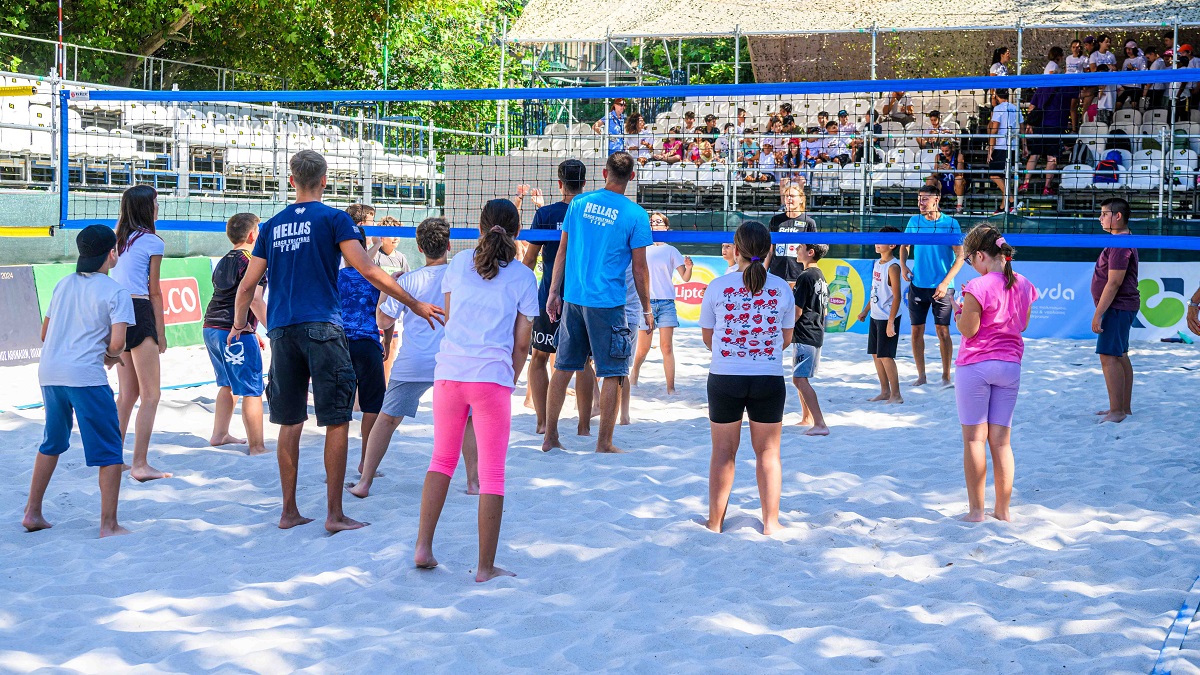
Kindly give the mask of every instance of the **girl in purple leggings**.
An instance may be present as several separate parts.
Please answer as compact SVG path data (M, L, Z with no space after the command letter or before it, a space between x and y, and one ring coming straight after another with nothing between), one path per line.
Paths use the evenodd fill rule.
M1032 304L1037 298L1037 290L1026 278L1013 272L1011 263L1015 250L994 227L982 225L971 230L964 242L965 259L981 276L964 285L961 304L956 306L956 320L962 339L956 365L955 385L958 411L964 442L964 466L970 510L963 519L972 522L984 521L984 497L987 473L987 445L992 455L996 500L993 517L1010 521L1009 505L1013 483L1014 461L1011 445L1011 427L1020 381L1020 366L1024 348L1022 334L1028 325Z
M458 459L468 418L472 415L477 445L479 484L479 554L476 582L483 582L499 576L516 576L494 565L503 510L505 463L511 424L511 395L528 355L533 320L539 313L536 275L526 266L512 263L518 251L514 240L520 229L520 214L514 205L504 198L488 201L481 214L479 242L475 251L458 253L450 262L442 281L447 317L443 339L435 360L433 396L434 444L432 460L423 487L415 561L418 568L433 568L438 564L432 553L433 536Z

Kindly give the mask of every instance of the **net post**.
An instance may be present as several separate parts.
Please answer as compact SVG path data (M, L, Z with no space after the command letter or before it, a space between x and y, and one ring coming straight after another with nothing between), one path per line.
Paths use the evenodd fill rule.
M741 35L740 30L740 24L735 25L734 36L735 41L734 52L735 61L734 62L735 67L734 74L734 85L740 84L740 39Z
M427 123L428 127L428 148L427 194L428 206L433 209L436 205L436 166L437 154L434 144L434 122L431 120Z
M1170 160L1171 155L1173 152L1173 133L1171 138L1167 138L1168 128L1159 129L1160 148L1171 148L1164 152L1164 159L1159 164L1159 175L1157 217L1160 221L1160 227L1163 213L1165 187L1164 183L1166 180L1166 162Z
M68 156L69 108L68 104L70 92L65 89L58 91L59 107L59 118L58 122L60 129L59 162L57 166L59 191L59 206L60 210L59 227L64 228L69 215L68 184L69 167L66 160Z
M359 147L359 171L361 184L362 204L371 205L373 201L373 156L363 148L364 130L365 125L364 118L365 114L363 109L359 107L357 118L357 132Z

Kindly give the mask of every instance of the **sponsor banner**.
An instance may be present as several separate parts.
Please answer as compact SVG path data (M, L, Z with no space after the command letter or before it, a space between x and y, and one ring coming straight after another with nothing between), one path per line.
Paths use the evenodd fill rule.
M0 266L0 366L15 365L36 362L40 356L42 342L40 338L40 315L36 312L37 298L32 269L27 266Z
M163 258L160 271L160 288L163 294L164 323L169 346L186 346L203 344L202 325L203 313L212 295L212 284L211 280L212 264L209 258L203 257L186 258ZM44 317L55 285L68 274L74 273L75 264L32 265L32 270L37 293L37 301L42 317Z
M1038 288L1039 300L1034 303L1026 338L1095 339L1091 324L1095 309L1090 290L1094 264L1085 262L1017 262L1015 269ZM1140 309L1131 334L1131 339L1154 341L1186 330L1186 304L1200 282L1200 264L1143 262L1139 267ZM868 321L858 322L857 317L869 300L873 260L824 259L818 263L830 287L831 309L827 319L827 332L867 333ZM696 328L704 289L711 280L725 273L726 262L718 256L693 256L694 265L692 281L684 284L676 274L676 300L681 326ZM900 310L902 334L911 330L907 304L908 283L903 287L904 302ZM979 275L965 265L955 280L955 293L960 294L962 285ZM935 332L931 315L926 322L927 335Z

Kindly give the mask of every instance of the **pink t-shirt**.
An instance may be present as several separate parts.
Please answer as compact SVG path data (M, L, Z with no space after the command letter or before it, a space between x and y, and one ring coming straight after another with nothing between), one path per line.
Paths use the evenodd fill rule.
M1005 289L1005 277L1003 273L993 272L967 282L963 292L972 295L982 307L979 330L974 336L962 338L956 365L966 365L991 360L996 360L1021 363L1024 347L1021 333L1025 327L1030 307L1038 296L1036 288L1022 275L1016 273L1016 282L1012 288Z

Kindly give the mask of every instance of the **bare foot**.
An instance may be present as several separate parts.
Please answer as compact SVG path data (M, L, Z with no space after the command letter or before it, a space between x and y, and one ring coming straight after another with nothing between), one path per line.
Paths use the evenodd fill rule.
M926 376L920 376L914 381L909 386L917 387L925 385L927 383Z
M868 402L876 402L888 400L890 393L886 392L878 395L872 398L868 399Z
M536 426L536 434L541 435L545 435L546 426L544 422L538 422Z
M53 524L49 523L40 513L35 515L26 513L22 521L22 526L29 532L33 532L51 528Z
M888 404L904 404L904 400L901 396L897 396L893 398L889 398L886 402Z
M1094 415L1099 416L1107 416L1110 412L1109 408L1104 410L1101 410L1094 413Z
M810 418L803 418L800 422L796 423L796 426L803 427L811 427L815 425L815 422L813 418L809 417Z
M720 534L722 530L722 524L720 523L715 524L711 521L707 521L705 527L713 532Z
M1011 522L1011 515L1009 511L1000 511L998 510L990 514L992 517L1002 521Z
M214 436L210 438L210 446L217 447L230 444L246 444L248 440L235 437L228 433L223 436Z
M299 513L291 514L284 513L281 517L278 527L281 529L289 529L312 522L313 518L308 518L301 516Z
M476 575L476 583L482 583L498 577L506 576L511 577L516 577L516 574L498 567L493 566L489 569L480 569Z
M249 446L248 451L248 456L256 456L266 454L271 451L264 445L259 445L257 446Z
M677 391L673 388L668 388L667 390L667 394L668 396L672 396L676 395Z
M366 485L364 481L360 480L357 484L353 483L346 483L347 492L358 498L362 499L368 497L370 486Z
M128 535L132 533L131 531L118 524L112 527L101 527L100 530L99 538L104 538L112 536Z
M468 481L466 492L467 495L473 495L477 496L480 495L480 487L478 482L474 482Z
M628 416L620 417L618 424L622 426L627 426L631 424L631 420Z
M1127 416L1124 412L1110 412L1101 419L1100 423L1110 422L1115 423L1119 423L1125 420Z
M596 452L601 453L616 454L625 453L625 451L617 447L610 442L610 443L602 445L598 443L597 445Z
M638 386L638 373L631 373L629 377L629 384L634 387Z
M339 518L327 518L325 525L325 529L331 534L336 534L337 532L360 529L369 525L369 523L356 521L343 515Z
M438 562L434 557L431 550L418 547L415 552L414 557L414 562L416 567L422 569L432 569L438 567Z
M831 433L829 429L826 425L815 425L810 429L803 433L808 436L827 436Z
M140 482L148 482L148 481L173 477L173 474L160 471L147 464L143 467L133 467L130 472L131 477Z
M534 406L532 398L530 395L527 395L524 401L524 407L530 409L534 409Z
M553 449L565 450L566 449L562 444L557 437L551 437L547 435L544 440L541 449L544 452L548 452Z
M952 380L948 379L942 379L940 382L940 387L943 389L953 388L954 384Z
M961 520L968 522L983 522L985 519L985 513L981 510L977 511L973 510L961 517Z
M585 423L581 421L577 427L577 436L590 436L590 423Z
M763 534L766 536L771 536L785 529L776 521L771 523L763 522Z
M131 465L127 464L122 464L122 472L126 472L131 470Z

